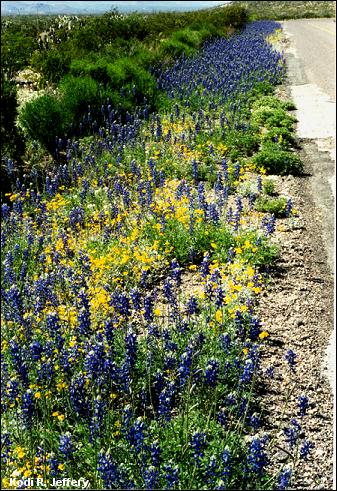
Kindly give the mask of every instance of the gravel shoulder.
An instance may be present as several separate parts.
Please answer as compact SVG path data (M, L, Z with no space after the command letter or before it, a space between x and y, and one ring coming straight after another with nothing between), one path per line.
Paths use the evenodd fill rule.
M326 81L328 61L323 51L310 52L310 45L316 41L308 32L317 33L322 40L321 49L331 43L328 33L321 34L327 28L324 22L315 22L317 29L310 25L314 20L303 20L282 23L287 36L282 39L277 47L285 52L288 68L287 86L279 87L279 97L294 99L297 109L294 113L298 120L297 129L301 157L304 164L304 176L278 178L278 192L292 197L298 216L292 225L285 228L279 219L274 239L280 248L279 258L271 275L271 280L259 304L259 314L265 329L271 334L265 350L265 369L272 363L275 367L275 379L266 382L267 397L262 398L271 435L275 435L280 448L275 450L275 460L280 467L285 460L283 426L288 425L292 417L297 417L297 397L302 394L309 398L310 404L308 414L301 422L305 438L315 445L308 460L302 460L292 483L292 489L336 489L334 462L335 424L336 408L334 404L336 389L334 309L335 275L335 189L334 185L335 169L335 100L331 95L331 80ZM290 347L297 355L297 368L295 374L291 374L283 356ZM321 59L317 70L324 59L325 66L321 84L317 85L319 78L317 72L313 77L313 66L318 55ZM294 31L300 38L300 43L295 43ZM306 49L306 55L302 56L302 49Z

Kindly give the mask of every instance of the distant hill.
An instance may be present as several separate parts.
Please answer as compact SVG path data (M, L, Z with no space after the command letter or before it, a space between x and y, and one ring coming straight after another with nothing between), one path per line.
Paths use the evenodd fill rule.
M252 1L234 1L231 3L246 7L249 15L252 20L263 19L271 19L278 20L294 18L304 18L327 17L335 17L336 13L336 1Z
M71 7L61 2L56 2L53 4L38 2L23 3L19 1L1 1L1 15L33 15L40 14L38 15L63 14L75 14L80 11L75 7Z
M219 6L219 4L226 4L230 1L177 1L173 2L156 0L146 1L139 1L84 1L64 2L60 1L50 2L37 2L33 1L29 2L15 1L1 1L1 11L2 15L32 15L37 14L44 15L67 14L101 14L114 8L123 13L127 13L137 11L141 12L166 11L188 11L211 7Z

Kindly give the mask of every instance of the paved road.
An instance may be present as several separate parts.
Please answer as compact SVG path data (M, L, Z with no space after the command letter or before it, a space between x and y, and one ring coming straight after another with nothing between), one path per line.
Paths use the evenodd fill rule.
M331 100L335 102L336 80L335 72L336 44L336 24L333 19L302 19L283 22L284 29L288 34L292 47L295 51L296 56L302 61L307 78L309 83L317 85Z
M285 52L288 66L288 78L292 97L297 107L296 115L298 120L297 133L302 138L304 150L311 163L312 175L310 179L312 192L315 203L321 214L324 245L326 249L327 259L332 275L336 278L335 261L336 246L335 217L336 186L335 181L336 143L336 33L336 22L332 19L302 19L283 22L283 29L290 43ZM334 397L334 442L336 450L336 323L326 351L326 360L327 373ZM334 472L334 489L336 489L336 466ZM334 292L326 292L327 296Z
M314 160L312 182L314 197L324 216L324 231L329 266L333 273L335 267L334 258L334 212L336 195L335 172L336 150L336 77L335 73L336 65L335 59L336 53L336 24L334 19L301 19L282 22L283 29L289 41L286 53L288 68L288 76L292 97L297 106L297 117L298 121L297 130L298 134L301 138L314 140L318 150L329 153L330 159L323 158L318 154Z

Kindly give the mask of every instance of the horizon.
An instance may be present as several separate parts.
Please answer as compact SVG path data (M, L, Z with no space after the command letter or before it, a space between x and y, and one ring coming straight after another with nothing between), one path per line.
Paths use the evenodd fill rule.
M49 14L58 13L62 14L101 13L108 12L109 10L116 9L122 12L151 11L188 11L215 7L230 3L229 1L215 0L189 0L175 1L137 0L124 0L120 1L116 0L86 1L63 0L59 1L47 0L38 2L29 0L7 0L1 2L1 9L4 15L10 15Z

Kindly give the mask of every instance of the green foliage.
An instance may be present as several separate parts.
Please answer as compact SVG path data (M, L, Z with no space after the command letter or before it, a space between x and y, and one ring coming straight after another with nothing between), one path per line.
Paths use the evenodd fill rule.
M257 211L262 212L274 214L276 218L281 218L286 216L286 210L287 198L283 197L273 198L260 196L255 202L254 206Z
M201 31L193 30L192 30L188 28L186 29L174 32L172 36L172 39L183 43L193 48L198 48L201 44L203 40ZM205 31L206 35L207 38L207 31Z
M72 118L77 119L81 117L88 109L88 105L95 107L97 104L99 97L99 86L97 82L89 76L75 77L71 75L68 75L62 79L60 85L60 89L62 96L62 105L65 109L65 110L71 114Z
M261 97L254 101L252 105L252 109L255 110L260 109L258 108L266 107L278 109L282 109L287 111L296 109L296 107L293 101L287 100L288 101L283 101L271 95L266 95Z
M9 77L13 77L17 71L27 67L32 53L38 46L36 37L30 33L26 33L24 27L16 32L7 31L1 34L1 62L2 70L4 70Z
M56 83L69 71L70 63L70 59L69 55L61 53L61 52L55 49L52 49L45 52L35 51L31 58L31 66L41 73L42 77L41 82L42 84L51 83Z
M298 155L292 152L280 149L280 146L275 143L268 142L263 145L260 151L255 154L252 159L255 164L259 167L264 167L268 174L274 174L285 175L289 174L298 175L303 171L303 165Z
M172 59L172 58L184 55L189 56L190 56L195 53L195 49L190 46L180 41L173 39L168 39L164 41L163 41L160 47L160 50L163 55Z
M62 105L58 99L54 96L47 94L26 103L22 110L19 118L21 124L27 132L30 137L39 141L44 147L52 153L55 149L55 137L63 135L69 120Z
M236 160L240 157L252 156L258 149L260 138L252 128L245 131L241 130L236 130L232 129L224 131L224 144L229 147L229 151L228 156L232 161Z
M284 109L265 106L263 106L254 111L252 115L252 123L260 126L264 126L269 129L277 127L283 127L291 131L295 122L296 122L296 118L288 114Z
M8 157L17 160L19 160L24 150L24 140L20 130L16 125L17 109L17 90L15 84L7 79L2 70L1 75L1 132L2 154L3 157Z
M262 137L262 142L276 142L285 149L289 149L297 144L296 143L294 133L283 127L277 128L272 128L267 131Z
M250 20L258 20L263 19L280 20L289 19L308 18L331 17L335 17L335 1L310 1L312 2L295 0L281 1L259 1L251 0L249 1L242 1L236 2L240 7L244 6L247 10Z
M266 179L263 183L263 192L268 195L271 196L275 194L275 182L271 179Z

